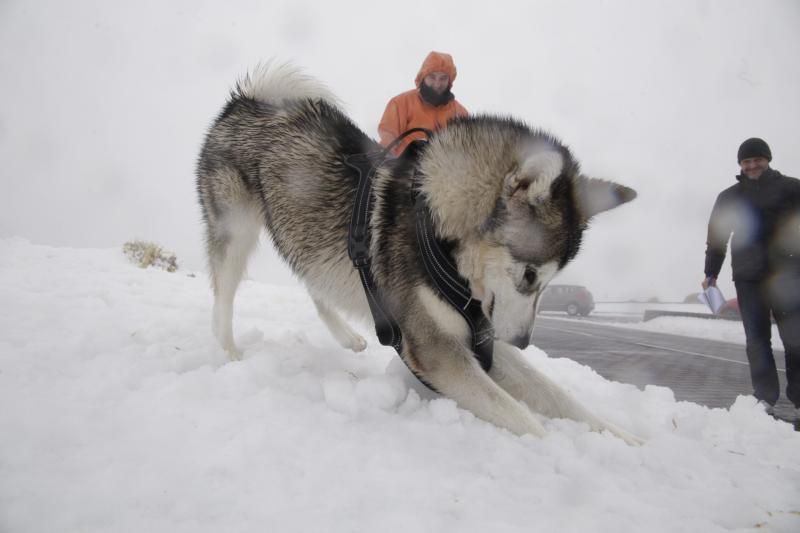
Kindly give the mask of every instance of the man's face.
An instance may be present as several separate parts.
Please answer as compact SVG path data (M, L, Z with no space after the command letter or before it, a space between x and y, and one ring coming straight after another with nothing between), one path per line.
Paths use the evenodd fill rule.
M769 166L769 162L766 158L760 157L751 158L745 159L740 162L740 166L743 174L744 174L751 179L758 179Z
M443 94L447 89L449 87L450 81L449 75L443 72L433 72L424 77L423 82L438 94Z

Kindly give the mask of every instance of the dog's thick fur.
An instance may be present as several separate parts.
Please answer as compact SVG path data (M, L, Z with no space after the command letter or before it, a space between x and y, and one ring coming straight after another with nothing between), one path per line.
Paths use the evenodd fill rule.
M340 316L339 311L372 321L360 280L347 254L348 231L359 174L347 162L360 154L371 154L378 167L375 175L370 249L374 278L403 334L402 358L417 376L479 417L518 434L543 435L546 431L533 412L586 422L595 430L607 429L632 443L636 438L598 419L532 366L511 343L524 348L529 342L539 293L578 251L583 232L591 216L632 199L636 193L627 187L583 176L569 150L553 137L507 117L479 116L457 119L433 136L416 157L380 158L381 148L342 113L335 98L322 85L290 66L269 65L257 69L238 83L231 98L208 132L197 167L197 188L206 226L207 249L214 295L213 329L218 339L234 359L239 356L232 333L233 299L248 259L264 226L278 251L308 288L323 321L341 346L360 352L367 344ZM423 266L415 231L412 180L414 175L429 209L437 238L450 243L457 267L495 327L494 364L486 373L470 350L470 332L464 319L437 293Z

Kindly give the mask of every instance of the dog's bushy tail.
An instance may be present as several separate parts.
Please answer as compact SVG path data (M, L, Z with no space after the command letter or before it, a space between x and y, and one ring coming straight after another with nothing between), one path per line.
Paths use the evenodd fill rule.
M238 80L232 93L233 97L252 99L275 105L281 105L286 102L294 100L310 99L315 100L321 99L336 107L341 107L339 100L325 85L290 63L278 63L271 60L265 63L260 63Z

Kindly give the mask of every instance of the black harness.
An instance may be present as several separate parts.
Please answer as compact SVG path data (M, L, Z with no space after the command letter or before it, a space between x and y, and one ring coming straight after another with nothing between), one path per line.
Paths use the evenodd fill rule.
M454 243L438 239L435 235L429 209L422 194L415 188L415 224L417 241L426 271L441 295L447 300L454 309L460 313L470 327L471 333L471 349L485 371L489 371L492 365L494 329L492 324L483 312L481 302L473 298L468 282L460 275L453 261L451 251Z
M348 254L359 275L374 321L378 339L382 345L391 346L400 354L402 346L402 335L396 321L387 310L382 293L375 283L371 270L371 257L369 252L371 236L369 226L372 208L372 184L376 168L384 162L393 144L388 147L381 152L370 154L357 154L344 157L344 163L355 170L358 175L358 184L349 228L348 243Z
M468 282L459 274L452 257L452 251L454 243L438 239L435 235L429 209L423 195L419 191L415 169L413 185L415 229L418 245L426 271L439 292L464 318L471 330L471 348L484 370L488 372L492 365L494 329L491 323L482 311L481 302L473 298ZM402 334L397 322L388 310L381 290L376 284L371 271L369 219L371 215L372 195L372 183L376 169L386 158L389 150L405 136L421 129L415 128L404 133L376 157L365 154L346 157L344 162L358 172L359 179L349 231L348 254L361 280L375 324L377 337L382 345L391 346L402 356ZM402 157L415 156L424 141L413 141Z

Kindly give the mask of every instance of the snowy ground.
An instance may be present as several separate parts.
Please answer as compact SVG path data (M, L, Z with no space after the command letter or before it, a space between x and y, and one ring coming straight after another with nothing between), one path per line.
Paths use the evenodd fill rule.
M800 433L762 413L751 397L740 397L728 411L675 401L670 390L658 387L637 388L607 381L589 369L567 359L552 359L532 346L525 355L606 418L646 438L645 445L633 448L606 434L591 433L580 424L562 420L545 421L550 435L541 439L513 436L428 393L406 373L391 351L374 343L361 355L344 351L329 337L302 289L244 282L235 309L237 340L246 349L243 362L230 363L216 346L209 329L211 298L205 276L138 269L115 250L52 248L10 238L0 244L0 532L291 532L596 531L635 532L800 531Z

